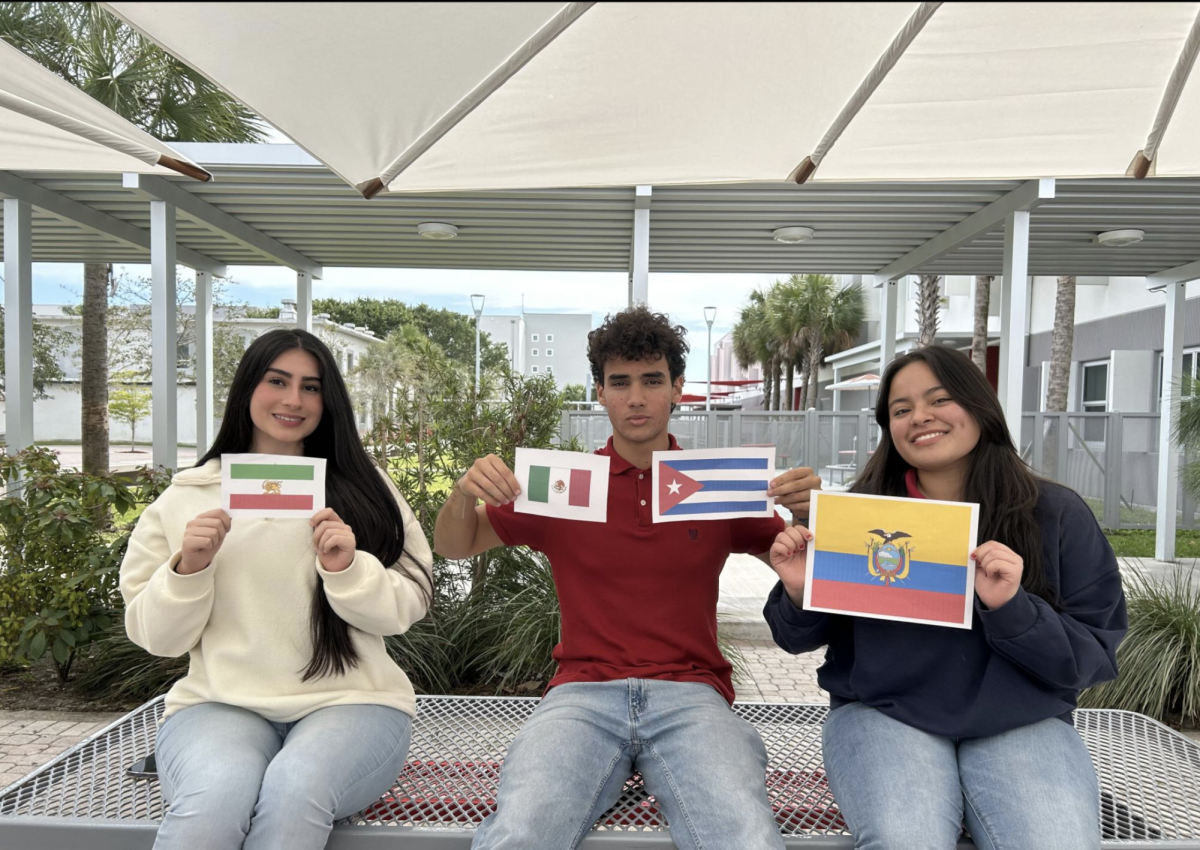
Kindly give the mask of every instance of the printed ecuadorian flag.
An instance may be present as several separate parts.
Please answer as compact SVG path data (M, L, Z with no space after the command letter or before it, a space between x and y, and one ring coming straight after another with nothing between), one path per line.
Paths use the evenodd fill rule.
M808 554L804 604L807 609L871 617L970 628L973 609L974 562L968 557L975 547L978 523L978 506L973 504L814 491L809 519L814 540Z
M222 455L222 486L223 508L232 516L248 516L282 518L307 518L324 508L325 459L256 454L252 455Z

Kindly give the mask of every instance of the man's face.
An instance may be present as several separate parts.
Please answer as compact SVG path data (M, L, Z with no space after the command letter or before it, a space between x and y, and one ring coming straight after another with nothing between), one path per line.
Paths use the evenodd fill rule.
M631 443L642 443L654 441L666 430L672 405L680 402L684 380L682 374L672 383L666 358L661 355L652 360L609 360L604 365L604 384L598 388L598 399L606 408L615 433Z

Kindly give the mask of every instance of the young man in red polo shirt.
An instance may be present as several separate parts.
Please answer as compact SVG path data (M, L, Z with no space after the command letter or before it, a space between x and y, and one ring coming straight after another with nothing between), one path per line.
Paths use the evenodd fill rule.
M766 751L755 729L732 712L731 668L715 643L719 574L730 552L767 553L784 524L779 517L652 524L652 452L680 448L667 429L670 413L681 397L687 346L684 329L641 306L613 315L589 335L589 358L601 402L606 407L614 432L607 446L596 453L610 458L607 523L590 523L514 513L512 503L521 488L511 470L495 455L479 459L458 482L436 520L435 549L446 558L465 558L501 545L528 545L549 557L562 612L562 640L553 652L559 666L549 690L508 750L497 798L497 812L480 824L472 850L561 850L578 846L598 817L617 800L630 773L639 771L667 817L674 843L681 850L782 850L783 844L765 790ZM810 490L821 485L809 468L792 469L771 482L768 495L797 515L807 516Z

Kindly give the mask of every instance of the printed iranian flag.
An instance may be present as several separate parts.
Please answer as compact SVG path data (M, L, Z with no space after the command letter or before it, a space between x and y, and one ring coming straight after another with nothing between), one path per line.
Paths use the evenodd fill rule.
M610 461L608 457L576 452L518 448L513 471L522 489L513 505L516 512L566 519L602 522L606 521Z
M591 471L586 469L573 469L562 467L530 466L528 489L530 500L550 504L563 504L581 507L589 507Z
M231 516L271 517L276 518L307 518L324 508L325 460L321 458L307 458L257 454L253 455L222 455L222 485L223 507Z

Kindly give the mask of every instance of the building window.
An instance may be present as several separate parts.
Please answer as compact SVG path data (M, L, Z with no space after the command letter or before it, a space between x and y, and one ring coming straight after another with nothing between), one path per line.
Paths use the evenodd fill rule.
M545 372L548 374L553 374L553 367L549 365L545 367Z
M1198 388L1197 381L1200 381L1200 348L1190 348L1183 351L1181 361L1181 394L1184 399L1194 397ZM1157 407L1161 412L1161 407L1164 385L1164 358L1161 352L1158 358L1158 386Z
M539 372L539 368L538 365L533 365L532 368L532 373L536 373L535 374Z
M547 348L545 354L545 356L550 357L554 356L554 352L553 349Z
M546 343L550 343L554 342L554 335L552 334L547 334L546 337Z
M531 335L531 341L534 342L539 342L539 334L536 334L536 333Z
M347 373L353 372L354 366L354 362L355 362L353 353L347 351L346 358L346 362L347 364L346 369Z
M1082 365L1082 398L1081 408L1084 413L1107 413L1109 363L1105 361ZM1089 419L1084 422L1084 440L1090 442L1104 442L1107 422L1099 419Z
M539 349L535 348L531 350L531 356L535 357L539 356Z

